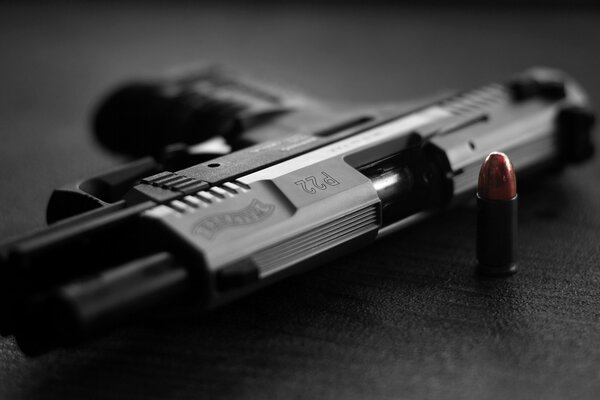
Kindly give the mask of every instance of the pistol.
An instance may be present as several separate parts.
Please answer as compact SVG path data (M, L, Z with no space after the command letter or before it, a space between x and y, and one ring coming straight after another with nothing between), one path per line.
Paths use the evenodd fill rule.
M48 227L0 247L0 334L14 336L23 353L34 356L60 347L70 347L135 317L169 314L193 315L218 307L286 277L323 264L474 196L480 164L491 150L507 153L520 177L588 160L593 154L592 134L595 117L584 90L565 73L548 68L533 68L503 81L410 104L358 105L320 100L221 68L208 68L155 80L127 84L106 97L93 120L98 140L108 148L140 159L108 172L58 189L51 196L47 211ZM216 140L234 150L207 151L205 144Z

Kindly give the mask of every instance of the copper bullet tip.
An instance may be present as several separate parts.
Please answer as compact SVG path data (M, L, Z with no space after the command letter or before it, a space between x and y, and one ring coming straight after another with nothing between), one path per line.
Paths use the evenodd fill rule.
M513 166L507 155L501 152L492 152L485 159L481 167L478 180L478 187L477 192L480 197L487 200L508 200L512 199L517 195L516 184L516 178Z

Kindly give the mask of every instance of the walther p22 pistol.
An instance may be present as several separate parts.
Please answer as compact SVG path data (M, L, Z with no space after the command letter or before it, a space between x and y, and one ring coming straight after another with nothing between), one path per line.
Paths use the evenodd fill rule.
M208 311L285 277L322 264L474 195L480 164L491 150L507 153L519 175L586 160L594 153L590 136L595 119L582 88L562 72L537 67L509 80L451 95L409 108L344 106L294 95L278 88L217 69L207 69L153 85L130 85L107 99L96 120L99 140L108 147L136 155L153 154L121 169L55 191L47 208L50 227L0 248L0 328L3 335L14 335L23 352L32 355L75 344L130 317L153 313L168 306ZM239 150L214 158L204 159L190 149L211 134L223 136Z

